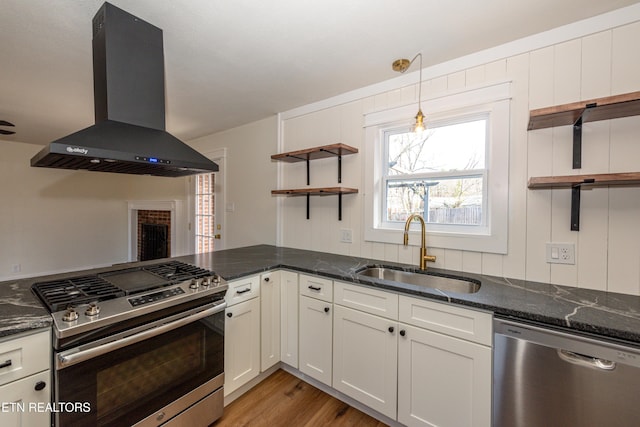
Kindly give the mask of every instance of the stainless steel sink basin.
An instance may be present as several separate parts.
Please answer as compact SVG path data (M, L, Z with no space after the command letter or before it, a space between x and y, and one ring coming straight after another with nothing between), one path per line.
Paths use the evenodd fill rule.
M477 293L481 286L480 284L469 280L446 277L425 273L409 272L391 268L379 267L369 267L357 273L358 274L364 276L391 281L396 282L421 286L440 290L445 292L466 293Z

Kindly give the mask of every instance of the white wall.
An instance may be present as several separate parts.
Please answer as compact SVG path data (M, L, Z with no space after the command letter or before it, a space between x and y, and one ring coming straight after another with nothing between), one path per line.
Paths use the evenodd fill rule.
M500 80L512 80L509 194L509 242L507 255L430 248L429 252L437 256L436 267L640 295L640 188L603 188L582 192L581 227L580 232L570 231L570 190L527 190L529 176L640 171L640 146L637 141L640 128L640 116L585 124L583 128L583 166L581 170L571 170L571 150L572 132L570 126L526 132L529 110L564 103L640 90L640 60L637 43L640 38L640 22L634 22L538 48L510 54L490 61L473 63L474 58L485 58L492 55L475 55L458 62L469 65L439 76L426 70L430 78L423 83L422 94L428 96ZM417 85L399 85L393 89L341 103L348 96L337 97L334 105L310 106L283 113L281 152L340 142L357 147L362 153L343 158L343 186L363 188L364 150L369 149L362 127L364 114L417 102ZM361 194L344 197L343 222L337 221L337 197L316 197L311 199L311 220L305 220L306 201L304 197L283 199L279 218L280 244L286 246L417 264L419 247L404 248L398 235L398 244L386 244L363 241L363 198ZM545 262L545 242L568 242L576 245L576 265L550 265ZM337 186L335 159L311 162L311 186ZM305 187L305 163L280 165L280 189ZM352 229L354 242L350 244L338 242L340 228ZM443 70L447 66L435 66L431 70Z
M176 200L184 206L187 198L185 179L126 175L80 171L70 171L30 167L30 158L40 150L42 146L14 142L0 141L0 280L74 270L128 261L128 217L127 200ZM185 235L187 228L186 217L182 224L177 224L179 235ZM178 248L178 255L185 252L185 248Z
M276 185L276 168L269 157L277 152L277 118L274 116L243 126L200 138L189 142L194 148L204 153L217 149L226 148L226 206L233 205L233 212L225 208L225 241L227 249L258 244L276 244L276 203L270 192Z

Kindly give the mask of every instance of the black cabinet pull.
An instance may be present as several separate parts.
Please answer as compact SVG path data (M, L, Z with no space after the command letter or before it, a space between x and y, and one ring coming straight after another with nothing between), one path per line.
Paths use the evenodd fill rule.
M392 326L391 325L388 329L389 332L392 333L394 332L394 327Z
M237 294L243 294L247 292L250 292L251 290L251 288L247 288L245 289L236 291Z
M309 285L308 288L309 289L315 291L321 291L321 287L314 287L313 285Z
M399 333L400 335L404 337L406 335L406 331L405 330L401 330Z
M227 317L231 318L233 315L234 314L230 312L226 314L227 316Z
M41 391L42 390L46 387L46 383L43 381L38 381L35 385L34 389L37 391Z
M327 313L331 310L330 309L329 307L325 307L324 310L325 313Z
M12 360L10 359L8 360L7 360L3 363L0 364L0 369L3 368L8 367L12 365Z
M268 278L267 276L264 280L265 282L269 282L270 280L269 276Z

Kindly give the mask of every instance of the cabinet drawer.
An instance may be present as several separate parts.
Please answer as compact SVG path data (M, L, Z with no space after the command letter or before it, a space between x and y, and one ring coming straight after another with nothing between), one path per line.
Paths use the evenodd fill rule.
M308 296L312 298L318 299L329 302L333 302L333 282L329 279L306 275L301 274L299 277L300 295Z
M448 335L489 346L492 346L492 314L430 301L404 296L399 296L399 321L405 323Z
M230 306L251 299L260 295L260 277L258 275L236 280L228 283L228 289L225 298L228 306Z
M341 305L394 320L398 320L398 295L396 294L364 286L354 285L336 281L334 284L334 302Z
M39 332L17 338L9 339L0 343L0 367L0 385L34 374L38 372L50 369L50 358L51 346L50 339L51 333L49 329Z

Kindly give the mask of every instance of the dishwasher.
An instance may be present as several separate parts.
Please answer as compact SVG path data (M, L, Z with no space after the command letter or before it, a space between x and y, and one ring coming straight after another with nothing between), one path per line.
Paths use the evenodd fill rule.
M493 426L498 427L567 427L640 426L640 347L588 337L505 319L495 318L494 323L493 403Z

